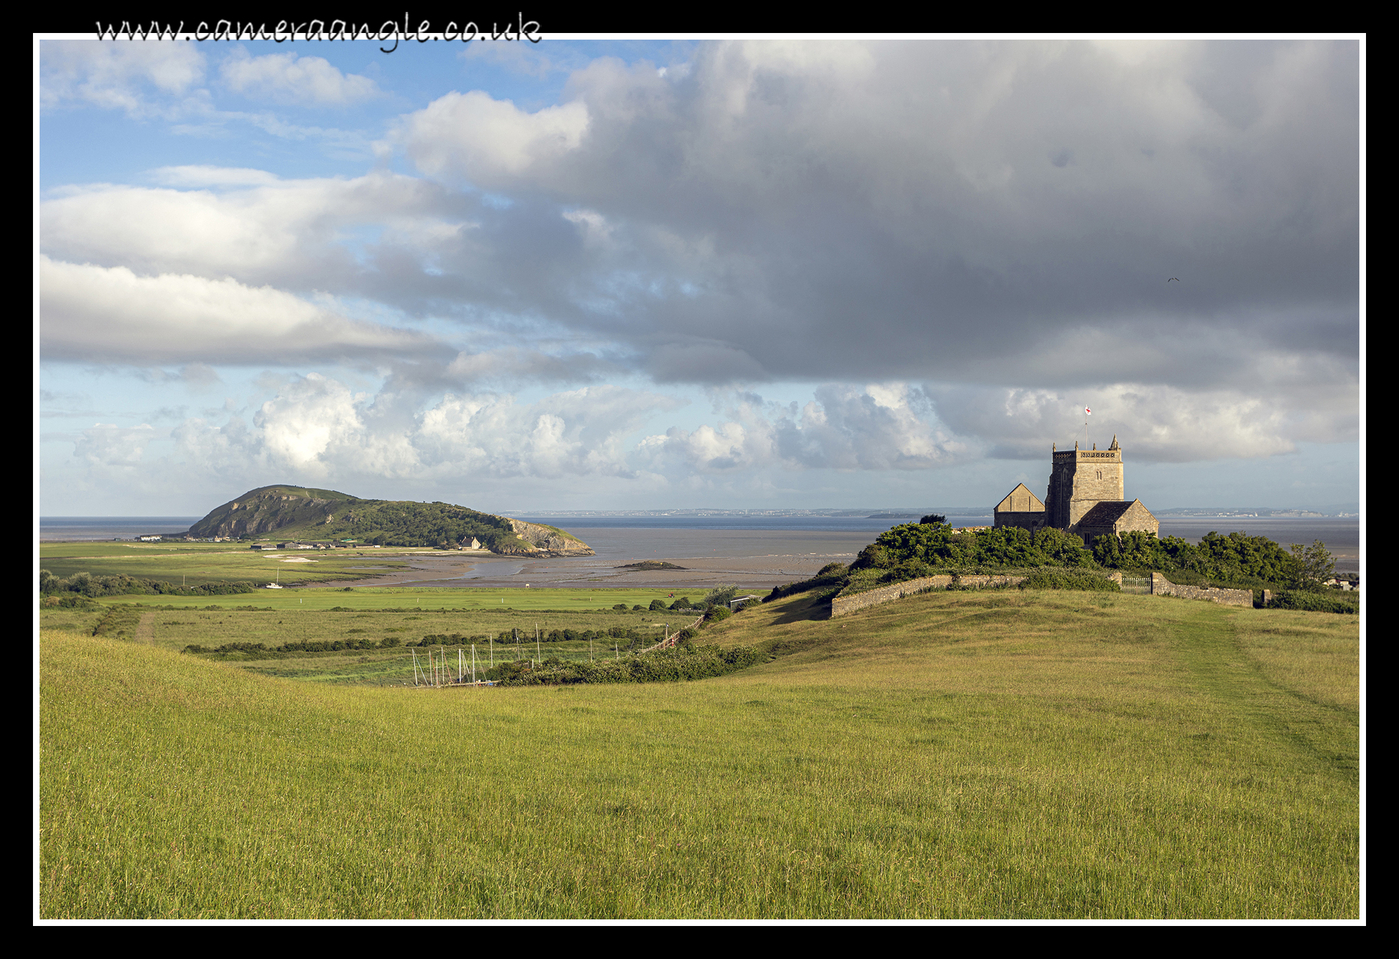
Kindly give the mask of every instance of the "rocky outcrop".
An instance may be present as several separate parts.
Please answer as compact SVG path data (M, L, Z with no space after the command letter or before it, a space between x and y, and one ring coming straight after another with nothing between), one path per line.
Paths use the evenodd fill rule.
M594 551L583 542L555 528L530 523L512 518L510 522L514 533L522 542L518 552L532 555L565 556L593 555ZM508 547L497 550L501 552L513 553L517 550Z

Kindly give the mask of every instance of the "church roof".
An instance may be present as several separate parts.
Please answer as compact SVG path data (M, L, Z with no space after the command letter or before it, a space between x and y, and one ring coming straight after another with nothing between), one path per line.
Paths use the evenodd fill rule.
M995 512L1043 512L1046 508L1043 502L1038 499L1022 482L1016 486L995 508Z
M1103 501L1096 504L1078 520L1078 524L1099 527L1109 527L1116 523L1131 507L1135 501Z
M1136 508L1150 520L1155 521L1154 515L1137 499L1132 501L1100 501L1079 519L1077 526L1103 528L1112 527L1128 513Z

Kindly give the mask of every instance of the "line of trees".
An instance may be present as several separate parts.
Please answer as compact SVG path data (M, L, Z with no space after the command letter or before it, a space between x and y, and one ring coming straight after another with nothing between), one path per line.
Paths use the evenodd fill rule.
M41 596L61 596L65 594L76 594L91 598L115 595L225 595L254 592L255 586L249 583L211 583L188 586L158 580L119 575L94 575L88 572L78 572L67 578L58 577L42 568L39 572L38 586Z
M1293 544L1289 550L1266 537L1237 532L1225 534L1210 531L1197 545L1178 537L1159 538L1151 532L1135 532L1097 537L1089 547L1080 537L1055 528L1043 528L1032 532L1015 526L976 530L956 529L930 516L933 521L897 526L885 532L863 550L846 571L833 563L811 580L778 588L770 598L806 589L842 585L857 577L863 586L881 585L953 571L983 571L1053 567L1080 570L1158 571L1192 584L1313 591L1324 589L1335 574L1334 558L1319 540L1308 547Z

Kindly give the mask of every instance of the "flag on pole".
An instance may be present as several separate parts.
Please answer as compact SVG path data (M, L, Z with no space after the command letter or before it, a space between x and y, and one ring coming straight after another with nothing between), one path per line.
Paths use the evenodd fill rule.
M1085 414L1087 415L1091 415L1091 409L1087 407L1085 407Z

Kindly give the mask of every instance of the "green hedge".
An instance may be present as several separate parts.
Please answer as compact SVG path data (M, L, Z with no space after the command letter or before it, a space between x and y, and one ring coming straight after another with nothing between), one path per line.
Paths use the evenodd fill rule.
M568 662L551 657L538 664L521 661L499 664L486 672L486 678L504 686L637 683L693 680L722 675L773 659L772 652L760 647L737 647L725 649L715 646L683 646L625 659L604 659L591 662Z
M1346 614L1358 614L1360 610L1360 596L1358 592L1285 590L1274 594L1268 608L1275 608L1327 612Z

